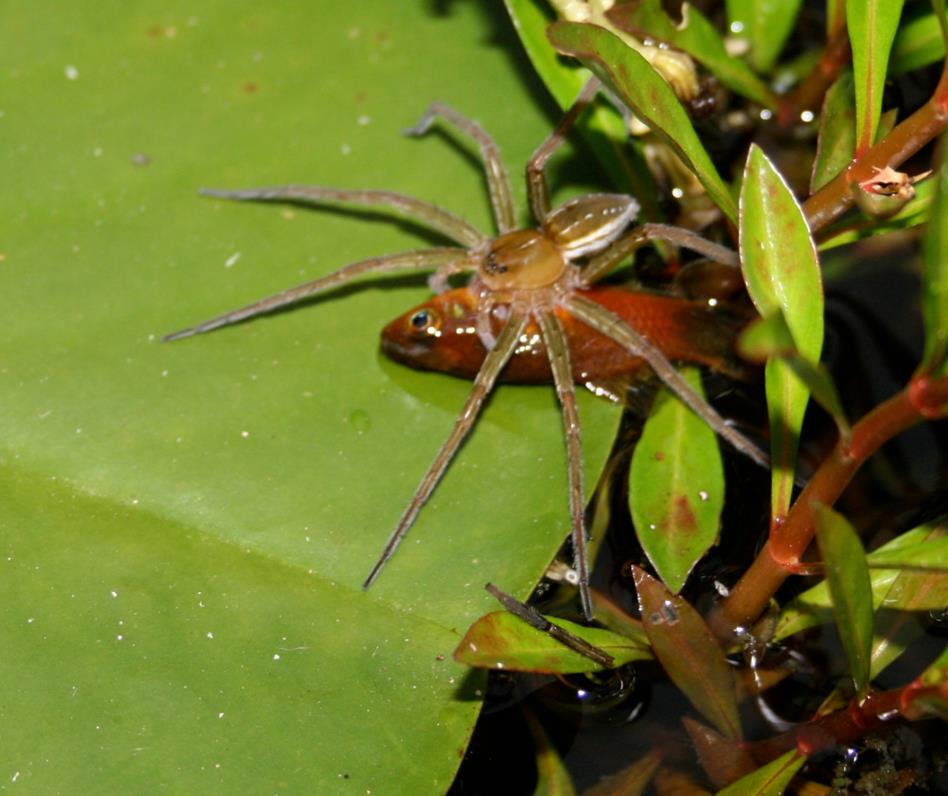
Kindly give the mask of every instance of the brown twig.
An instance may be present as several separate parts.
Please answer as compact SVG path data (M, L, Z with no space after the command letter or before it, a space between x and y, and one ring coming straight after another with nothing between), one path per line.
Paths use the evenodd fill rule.
M719 638L729 639L736 628L748 626L762 613L771 597L799 563L815 532L815 511L818 504L833 505L859 468L881 445L922 420L944 416L948 402L948 377L933 379L918 375L900 392L877 407L854 425L850 442L840 440L812 477L791 508L783 524L771 530L771 538L754 562L710 616L710 625Z
M795 89L782 98L778 109L777 118L781 126L790 126L798 122L800 113L806 110L815 111L821 103L826 92L836 79L840 72L851 60L851 52L847 30L844 26L828 42L816 66Z

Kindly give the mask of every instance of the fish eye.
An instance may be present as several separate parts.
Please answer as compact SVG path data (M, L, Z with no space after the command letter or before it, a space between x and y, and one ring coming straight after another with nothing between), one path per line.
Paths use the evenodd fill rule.
M440 326L440 320L437 313L429 309L420 309L411 315L408 320L409 325L415 330L432 333L438 330Z

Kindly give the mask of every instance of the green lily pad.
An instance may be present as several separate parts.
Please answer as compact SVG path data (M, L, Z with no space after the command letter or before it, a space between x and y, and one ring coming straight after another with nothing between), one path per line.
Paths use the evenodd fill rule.
M0 287L7 305L0 351L0 535L8 568L2 583L0 727L8 773L38 792L139 791L164 787L183 792L380 792L393 781L412 793L443 792L452 779L480 705L449 655L465 628L492 605L481 584L491 576L525 597L568 532L565 454L553 389L502 387L407 541L369 592L359 587L471 388L465 381L396 366L377 353L382 324L428 295L423 279L384 280L257 321L176 344L158 342L166 332L365 257L431 245L436 237L373 214L217 202L196 196L199 186L242 187L293 182L398 190L435 201L489 230L489 202L470 142L434 133L419 142L399 135L437 98L480 120L497 138L514 175L553 124L509 56L517 44L503 13L467 3L435 16L427 6L368 1L346 9L207 1L85 5L55 2L42 16L20 1L7 8L0 125L4 179ZM580 397L589 484L604 460L617 416L610 404Z

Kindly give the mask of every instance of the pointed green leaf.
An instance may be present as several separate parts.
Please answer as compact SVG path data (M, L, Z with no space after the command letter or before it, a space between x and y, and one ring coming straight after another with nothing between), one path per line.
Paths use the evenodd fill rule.
M725 736L737 740L741 735L733 677L730 666L716 639L697 611L682 598L671 593L659 582L638 567L632 566L644 629L649 639L654 654L672 681L687 697L693 706Z
M898 25L904 0L847 0L847 22L852 53L855 89L857 143L856 154L862 153L876 142L876 130L881 110L882 92L888 68L889 55Z
M682 17L680 24L675 24L664 10L660 0L642 0L642 2L616 5L610 15L610 19L619 27L633 32L640 38L648 37L668 44L687 53L702 64L724 84L736 92L768 108L775 109L777 102L775 94L743 61L728 54L721 36L708 19L694 5L684 4L681 9Z
M838 631L849 662L849 667L857 692L863 693L869 684L873 624L872 591L866 557L857 534L845 517L823 505L817 512L816 531L826 571L826 579L831 597Z
M935 186L934 201L924 239L924 262L922 310L926 334L925 348L921 368L923 372L944 373L946 357L948 353L948 166L948 136L943 136L940 145L941 154L939 168L931 179Z
M604 668L590 659L567 647L547 633L538 630L507 611L494 611L480 618L472 625L455 651L455 659L470 666L484 668L559 674L599 671ZM591 628L558 618L551 618L550 621L608 653L615 659L615 666L651 657L647 638L642 634L635 638L625 637L607 630Z
M657 202L658 191L654 178L646 165L640 142L630 141L624 118L607 103L596 103L577 123L578 128L585 133L586 140L612 181L615 188L633 194L641 202L643 218L655 221L665 218ZM546 4L531 0L505 0L507 11L523 46L535 70L560 107L565 109L572 104L591 75L587 69L561 58L553 48L547 36L547 28L553 17L548 11Z
M810 361L799 353L795 346L792 336L781 311L777 310L772 315L752 322L742 333L738 341L738 351L745 359L763 362L776 357L781 358L810 391L814 400L822 406L834 420L843 439L848 439L851 432L850 426L831 375L822 364Z
M751 773L725 788L717 792L716 796L781 796L795 775L806 761L806 757L795 750L791 750L773 761Z
M761 315L767 316L780 309L791 332L796 347L804 357L819 362L823 338L823 291L816 251L801 209L787 185L759 147L752 145L747 160L741 192L740 245L743 272L751 298ZM773 360L766 366L765 379L772 438L772 512L775 517L782 515L788 507L793 486L798 436L809 395L806 385L781 361Z
M785 0L781 2L762 2L758 0L727 0L726 7L729 30L734 37L746 41L749 47L748 59L757 72L767 72L772 69L796 21L802 0Z
M901 535L867 556L874 611L883 608L899 612L942 609L948 603L948 574L926 569L933 563L943 564L943 543L944 531L940 526L924 525ZM795 598L783 610L774 635L777 641L804 630L832 620L831 601L827 584L825 580ZM912 568L903 570L877 568L884 561L903 563ZM876 646L885 638L885 628L876 626ZM872 677L884 666L881 661L879 667L872 670Z
M856 139L855 110L853 103L854 82L852 72L847 69L832 85L826 93L821 111L816 157L814 161L810 184L810 194L814 193L844 170L853 161Z
M916 17L899 26L892 48L889 63L889 75L894 77L941 60L945 57L945 41L940 20L936 13L928 13Z
M693 567L717 540L724 495L723 465L715 433L678 399L663 389L659 394L634 451L630 470L629 493L632 516L638 539L662 580L674 593L680 591ZM682 371L689 383L702 395L700 370L688 367Z
M641 55L605 29L593 25L559 22L550 27L549 36L555 48L565 54L576 57L600 77L660 139L670 146L696 175L712 199L729 219L736 220L736 207L729 191L714 166L681 104L668 84Z

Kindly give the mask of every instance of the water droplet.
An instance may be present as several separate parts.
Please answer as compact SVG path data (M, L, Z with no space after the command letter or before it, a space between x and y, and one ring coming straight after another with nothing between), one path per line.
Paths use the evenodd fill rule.
M348 421L357 434L363 434L370 430L372 425L371 420L367 412L362 409L356 409L348 416Z

